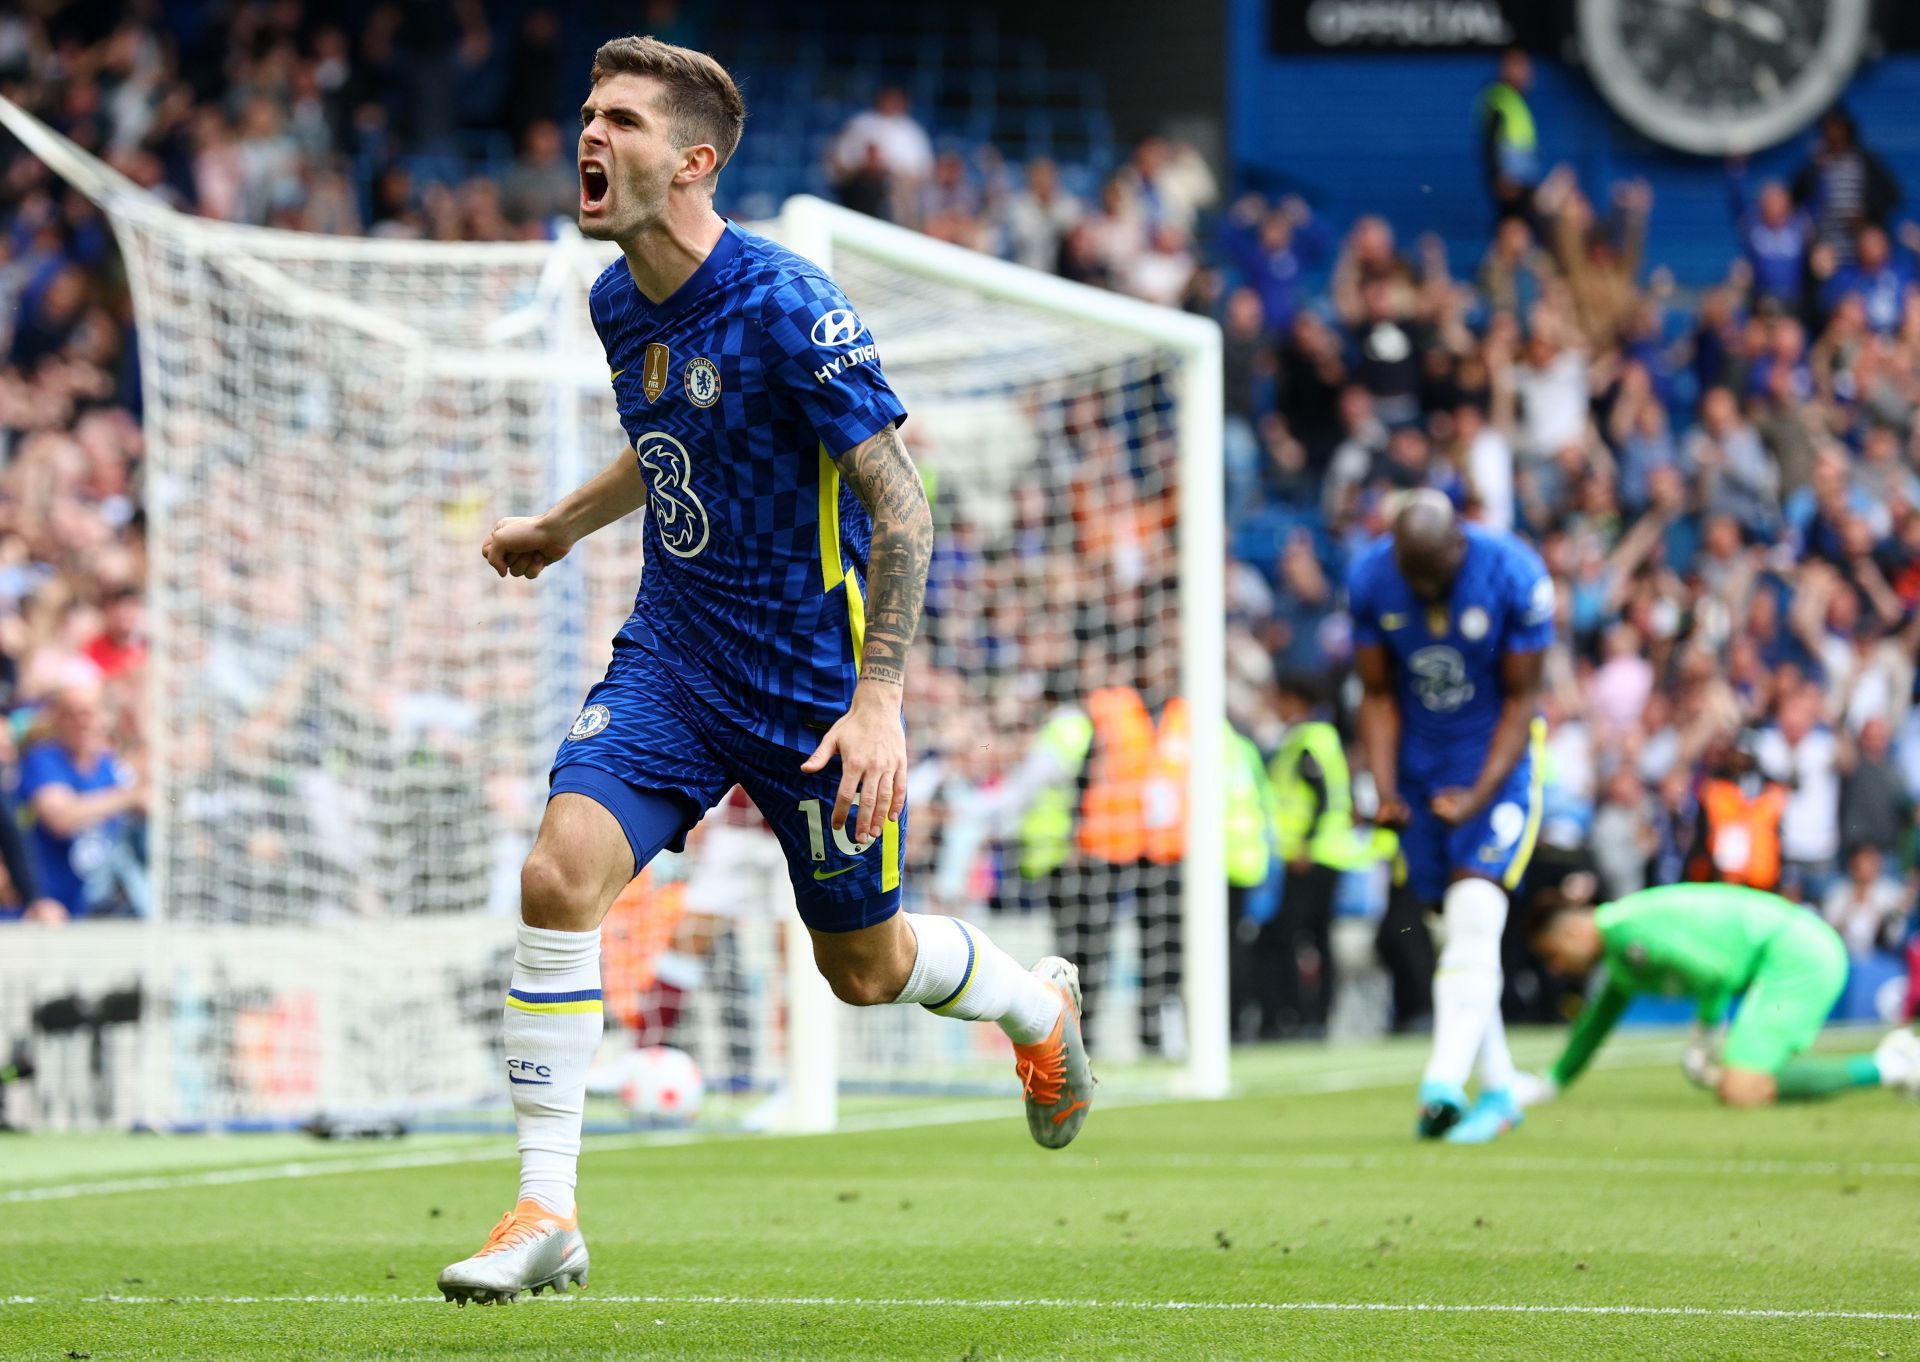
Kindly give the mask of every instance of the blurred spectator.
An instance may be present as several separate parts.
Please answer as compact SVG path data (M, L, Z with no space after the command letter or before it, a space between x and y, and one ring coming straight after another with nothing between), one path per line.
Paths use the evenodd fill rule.
M1895 256L1886 229L1870 221L1859 228L1851 260L1841 265L1825 284L1823 300L1830 310L1847 297L1859 298L1867 325L1881 336L1891 335L1901 327L1915 282L1910 264Z
M1137 261L1147 248L1147 223L1139 211L1138 205L1118 178L1111 178L1103 185L1097 208L1078 223L1069 236L1069 242L1078 242L1085 259L1084 272L1076 277L1070 268L1069 275L1110 288L1121 288L1131 276Z
M1292 195L1271 209L1258 195L1248 195L1235 202L1221 226L1221 245L1247 285L1260 295L1269 327L1277 334L1286 331L1307 299L1308 275L1324 261L1331 240L1304 200Z
M1853 259L1858 229L1866 222L1886 226L1900 197L1899 185L1882 160L1860 144L1857 126L1846 110L1836 107L1822 117L1810 160L1795 176L1792 185L1793 200L1811 215L1821 239L1844 262Z
M1274 689L1274 708L1287 730L1269 769L1273 790L1275 835L1285 871L1278 915L1256 945L1258 961L1274 978L1262 1030L1265 1035L1324 1035L1333 996L1332 922L1340 874L1355 862L1350 771L1338 732L1316 709L1322 700L1320 683L1313 672L1285 672Z
M1536 307L1545 297L1549 282L1554 276L1553 265L1535 241L1532 228L1526 217L1505 217L1497 226L1494 239L1480 267L1480 286L1488 309L1518 320L1532 316Z
M1498 531L1511 530L1514 520L1514 454L1505 433L1492 423L1478 400L1464 400L1453 409L1455 462L1464 474L1469 500L1477 522Z
M1587 354L1582 343L1567 330L1556 314L1538 308L1523 357L1516 363L1504 340L1488 345L1488 360L1497 392L1509 392L1519 405L1516 445L1522 457L1539 460L1585 444L1589 420L1589 380Z
M1700 786L1699 801L1701 828L1688 878L1720 881L1772 892L1782 888L1783 820L1791 791L1765 771L1759 760L1759 743L1752 733L1744 733L1736 742L1717 744L1717 753L1709 758L1710 777Z
M1815 237L1815 225L1809 216L1797 207L1786 184L1769 180L1760 187L1757 197L1749 201L1745 159L1735 157L1728 161L1728 191L1736 230L1751 277L1751 302L1771 301L1790 311L1798 309L1804 289L1808 255Z
M1652 497L1652 480L1656 473L1678 470L1679 458L1666 409L1655 392L1648 369L1640 363L1629 363L1623 368L1607 418L1606 437L1618 456L1620 471L1619 493L1624 507L1636 514L1648 508Z
M1840 840L1849 853L1862 846L1872 847L1887 855L1896 852L1911 815L1912 800L1893 759L1892 728L1887 718L1876 716L1865 721L1856 741L1841 743L1838 766L1842 774L1839 805Z
M97 668L102 679L111 681L141 667L147 656L147 642L144 629L145 609L141 591L132 583L113 586L102 603L102 631L84 648L84 654Z
M1422 356L1434 342L1430 329L1414 317L1410 292L1388 279L1371 278L1361 286L1360 312L1349 327L1349 348L1352 377L1372 396L1375 413L1389 427L1405 426L1418 419Z
M912 117L906 92L896 86L880 89L872 108L853 116L839 134L830 152L830 168L836 187L849 205L871 213L876 205L883 210L875 215L912 223L911 209L921 183L932 173L934 159L933 146L924 128Z
M1206 162L1191 145L1152 135L1139 141L1126 164L1114 178L1135 205L1135 211L1154 227L1171 226L1185 236L1192 234L1200 212L1212 206L1218 197L1218 185Z
M571 154L572 148L564 145L556 122L542 118L528 124L520 139L520 151L513 165L499 181L499 198L505 214L517 223L543 223L552 217L573 217L581 200L580 171Z
M1330 327L1310 310L1296 313L1281 350L1278 382L1280 407L1289 429L1303 444L1309 468L1316 474L1325 469L1346 433L1341 394L1347 383L1347 370L1339 340Z
M965 157L950 151L940 154L935 160L931 176L920 187L914 219L920 230L932 237L978 250L986 249L987 243L982 214L982 194L970 177Z
M1606 900L1618 899L1647 887L1649 871L1659 850L1658 815L1636 770L1623 763L1608 780L1604 798L1596 811L1591 837L1592 854Z
M302 194L300 147L286 131L280 106L273 100L262 95L249 100L242 111L233 151L238 166L239 198L234 217L243 222L263 225L274 213L297 204Z
M1781 833L1782 891L1803 901L1820 899L1837 870L1840 850L1840 819L1839 744L1834 734L1821 722L1821 692L1812 682L1781 700L1775 724L1760 734L1755 750L1761 769L1790 789Z
M1730 517L1745 531L1761 539L1770 539L1777 528L1780 493L1779 470L1753 427L1742 416L1735 394L1722 386L1709 390L1701 403L1700 425L1686 447L1684 465L1693 478L1700 505L1709 512Z
M1883 851L1869 844L1854 848L1848 856L1846 876L1828 890L1819 905L1824 919L1840 933L1851 955L1858 957L1876 950L1897 950L1900 936L1912 907L1912 891L1898 880L1885 878Z
M145 810L146 783L116 757L108 745L106 717L98 685L81 683L64 687L50 701L49 737L22 752L17 794L31 816L28 841L36 878L44 895L59 902L70 915L144 913L144 881L130 870L135 859L129 845L133 818Z
M1164 222L1153 231L1144 250L1136 257L1121 283L1124 291L1144 300L1164 306L1175 306L1181 301L1197 266L1184 230Z
M1084 216L1084 205L1061 185L1054 162L1039 157L1028 165L1025 187L1008 197L1004 211L1004 229L1010 258L1021 265L1051 273L1060 271L1061 249L1064 236Z
M1412 265L1398 253L1393 228L1383 217L1367 216L1355 221L1343 242L1331 281L1332 298L1339 318L1348 327L1358 327L1367 317L1366 289L1371 285L1382 284L1390 287L1383 306L1394 314L1410 313L1416 280Z
M1228 507L1243 507L1253 493L1253 484L1261 475L1261 443L1255 429L1259 418L1273 403L1277 358L1267 338L1260 298L1253 289L1242 287L1229 296L1222 328L1222 371L1226 413L1223 435Z
M1502 54L1498 79L1480 94L1476 107L1481 157L1489 192L1498 219L1523 218L1530 213L1530 198L1541 177L1539 139L1534 117L1526 98L1532 86L1533 73L1530 58L1524 50L1513 48Z
M1535 199L1544 224L1543 232L1566 283L1576 321L1590 345L1602 351L1622 337L1639 299L1638 278L1654 196L1645 180L1614 185L1612 218L1603 222L1569 170L1560 166L1542 185Z

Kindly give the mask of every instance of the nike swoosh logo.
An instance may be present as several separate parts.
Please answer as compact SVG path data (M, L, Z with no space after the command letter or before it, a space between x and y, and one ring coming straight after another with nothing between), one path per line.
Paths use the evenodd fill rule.
M522 1085L538 1085L549 1086L553 1084L548 1080L534 1080L526 1079L510 1075L509 1078L510 1083Z
M1381 623L1382 627L1389 630L1397 629L1403 627L1409 622L1409 618L1406 614L1398 613L1389 613L1381 615Z
M612 371L610 376L610 380L617 380L625 371L624 367L623 369Z
M830 872L824 872L818 869L813 872L813 878L817 881L824 881L849 872L860 867L858 862Z

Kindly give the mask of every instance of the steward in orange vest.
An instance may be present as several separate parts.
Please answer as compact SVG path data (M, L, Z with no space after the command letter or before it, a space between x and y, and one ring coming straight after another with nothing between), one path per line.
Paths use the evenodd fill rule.
M1085 857L1110 864L1173 864L1183 859L1190 755L1188 710L1182 698L1169 699L1157 728L1138 689L1125 685L1104 687L1090 695L1087 707L1094 735L1086 785L1075 835L1076 845Z
M1781 822L1790 792L1786 786L1760 775L1751 742L1744 737L1716 763L1716 773L1702 784L1700 793L1701 831L1689 879L1715 881L1769 891L1777 890L1782 872Z

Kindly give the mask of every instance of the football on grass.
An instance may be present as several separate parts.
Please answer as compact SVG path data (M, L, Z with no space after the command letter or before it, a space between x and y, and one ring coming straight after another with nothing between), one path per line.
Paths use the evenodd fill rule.
M624 1077L619 1089L620 1100L637 1123L651 1125L676 1125L693 1123L699 1112L704 1096L704 1080L700 1068L689 1054L673 1047L653 1046L637 1049L623 1060Z

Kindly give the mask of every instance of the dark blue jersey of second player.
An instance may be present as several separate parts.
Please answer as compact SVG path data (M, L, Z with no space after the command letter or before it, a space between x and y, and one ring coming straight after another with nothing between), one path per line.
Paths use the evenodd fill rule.
M1466 556L1447 601L1429 606L1412 593L1395 560L1390 535L1375 542L1356 560L1349 574L1349 602L1355 646L1384 645L1393 661L1402 724L1399 763L1403 787L1413 794L1472 784L1480 773L1503 705L1500 671L1504 656L1545 650L1554 637L1555 599L1552 581L1535 551L1514 537L1468 526Z
M864 583L871 524L831 460L907 415L880 370L873 338L836 285L814 264L729 222L710 256L672 296L656 305L639 293L623 257L601 274L589 293L590 314L606 351L621 420L647 482L646 563L635 606L619 640L661 657L709 707L753 733L807 751L851 703L864 627Z

